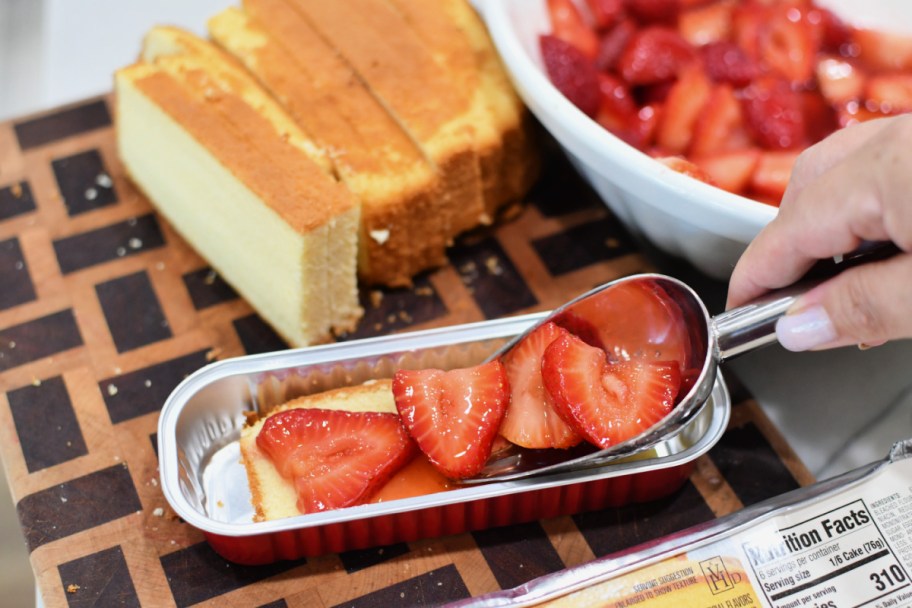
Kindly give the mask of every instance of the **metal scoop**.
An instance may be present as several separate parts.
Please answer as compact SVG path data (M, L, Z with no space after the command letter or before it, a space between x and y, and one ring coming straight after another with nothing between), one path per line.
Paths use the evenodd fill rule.
M674 409L663 419L637 436L602 450L585 443L569 450L553 449L528 449L513 445L492 455L483 470L476 476L460 481L465 484L512 480L536 475L595 467L637 454L673 437L694 418L709 397L716 379L718 365L728 359L775 342L775 324L800 296L827 276L831 276L850 266L891 256L898 251L895 246L876 243L845 256L839 262L817 267L812 274L815 278L769 294L751 303L711 317L699 296L689 286L674 278L658 274L634 275L604 284L561 306L531 328L505 345L488 360L503 356L538 326L548 321L561 322L574 315L582 315L598 306L611 307L613 298L623 297L628 290L638 288L655 295L683 327L687 337L687 346L682 365L683 386ZM675 330L666 324L647 337L647 343L661 349L664 332ZM634 322L640 310L625 311Z

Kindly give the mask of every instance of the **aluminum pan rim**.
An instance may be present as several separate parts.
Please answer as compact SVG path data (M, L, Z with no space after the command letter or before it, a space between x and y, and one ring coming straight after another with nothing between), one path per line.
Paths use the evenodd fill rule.
M711 397L707 402L714 410L710 424L703 436L691 446L674 455L625 463L615 463L591 469L496 483L474 485L433 494L358 506L270 521L239 524L216 521L197 510L185 497L180 487L180 472L175 429L183 407L200 389L225 378L368 356L458 344L452 338L472 332L472 340L504 338L523 331L527 326L550 313L544 312L503 319L391 335L349 342L240 357L210 364L188 376L174 390L164 404L159 418L158 435L161 486L164 496L177 515L194 527L208 533L231 537L246 537L322 526L433 508L530 491L540 490L683 465L706 453L722 435L730 417L730 396L721 373L717 374Z

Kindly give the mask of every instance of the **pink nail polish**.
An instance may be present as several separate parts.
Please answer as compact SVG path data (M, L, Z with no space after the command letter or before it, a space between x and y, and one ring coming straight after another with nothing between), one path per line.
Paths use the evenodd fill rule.
M824 308L819 306L815 306L780 318L776 325L776 332L778 340L783 347L792 351L805 351L835 341L837 336L831 321Z

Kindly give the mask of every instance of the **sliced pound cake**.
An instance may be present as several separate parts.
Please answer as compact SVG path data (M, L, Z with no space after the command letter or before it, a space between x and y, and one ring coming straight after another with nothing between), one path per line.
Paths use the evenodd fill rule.
M436 61L462 89L470 93L469 113L474 131L475 147L478 152L487 218L493 218L501 206L525 194L537 174L535 155L524 124L525 108L512 86L481 20L466 0L387 0L400 12L409 26L430 50Z
M361 201L362 212L359 245L359 275L364 282L397 286L408 285L416 273L445 263L445 242L442 220L445 210L441 179L432 162L363 84L351 68L299 13L282 0L248 0L246 11L231 7L209 20L209 32L214 41L234 56L276 97L311 138L330 153L329 157L341 179Z
M240 66L212 45L176 28L155 28L146 39L143 61L118 71L115 78L117 142L121 159L130 177L185 239L292 345L299 346L330 340L334 332L352 330L362 312L358 304L355 266L359 212L357 200L333 177L328 160L288 115Z
M253 506L256 512L255 521L265 521L300 515L297 505L297 496L294 485L280 474L270 458L257 446L256 439L268 415L243 428L241 433L240 446L243 463L247 472ZM295 399L269 412L269 416L292 408L313 408L351 411L397 413L389 379L370 382L360 385L335 389Z
M463 231L486 221L483 189L472 107L473 90L463 90L465 74L454 75L435 58L431 50L408 24L402 14L386 0L285 0L310 22L311 26L334 47L387 110L409 133L436 165L441 176L446 203L443 233L448 240Z

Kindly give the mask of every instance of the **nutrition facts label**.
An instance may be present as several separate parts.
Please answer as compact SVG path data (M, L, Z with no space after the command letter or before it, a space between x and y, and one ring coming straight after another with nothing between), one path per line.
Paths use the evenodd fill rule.
M703 538L641 568L612 577L549 602L548 607L591 606L615 608L873 608L912 607L912 456L907 456L826 494L801 503L794 503L764 514L747 524Z
M775 608L833 608L845 606L871 606L882 607L904 605L912 598L912 584L907 571L895 554L864 500L858 499L790 526L766 532L759 538L741 544L743 552L767 602Z

